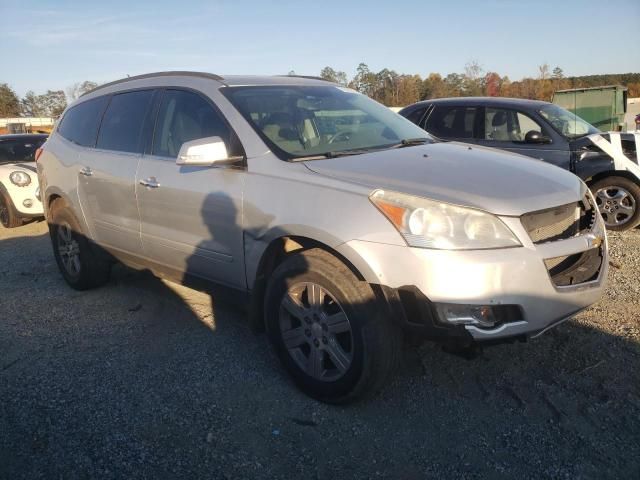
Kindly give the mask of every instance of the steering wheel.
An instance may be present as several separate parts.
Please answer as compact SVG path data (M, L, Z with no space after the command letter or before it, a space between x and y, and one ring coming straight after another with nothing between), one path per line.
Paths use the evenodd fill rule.
M351 133L351 132L346 131L342 131L335 134L329 138L328 143L329 144L331 144L338 140L342 138L347 141L350 139Z

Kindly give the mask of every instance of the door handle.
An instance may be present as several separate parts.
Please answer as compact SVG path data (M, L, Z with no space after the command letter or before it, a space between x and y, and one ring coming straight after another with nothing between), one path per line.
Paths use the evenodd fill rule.
M156 188L160 187L160 183L158 182L157 181L155 177L149 177L149 178L142 180L139 181L139 184L149 188Z
M80 169L79 174L86 176L92 176L93 174L92 169L88 167L84 167Z

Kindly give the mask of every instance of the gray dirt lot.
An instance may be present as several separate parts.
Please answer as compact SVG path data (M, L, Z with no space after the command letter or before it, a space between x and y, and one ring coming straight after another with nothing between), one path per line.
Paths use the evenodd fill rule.
M430 344L407 354L402 371L391 385L374 399L344 408L320 404L299 393L283 374L264 337L251 334L241 313L230 305L212 303L210 296L119 267L107 287L88 292L74 292L63 283L53 260L44 222L9 231L0 229L0 478L383 478L640 478L640 231L610 236L613 266L607 296L597 305L539 339L525 344L495 346L474 362L451 356Z

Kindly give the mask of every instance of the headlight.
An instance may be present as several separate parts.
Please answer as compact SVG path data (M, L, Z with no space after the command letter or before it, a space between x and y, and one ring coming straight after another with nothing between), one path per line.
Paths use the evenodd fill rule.
M28 186L31 182L31 177L25 172L19 171L15 171L10 174L10 181L17 186L22 187Z
M390 191L377 190L371 194L370 198L373 203L392 223L410 246L423 248L457 250L504 248L520 246L520 242L504 223L494 215L481 211Z

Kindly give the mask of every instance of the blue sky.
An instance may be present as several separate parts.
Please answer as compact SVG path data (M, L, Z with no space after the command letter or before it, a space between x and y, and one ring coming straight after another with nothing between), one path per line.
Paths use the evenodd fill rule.
M561 66L567 75L640 72L640 0L591 1L545 0L520 2L503 0L474 1L378 0L288 0L134 1L30 1L0 0L0 47L2 54L1 83L8 82L21 96L28 90L65 89L73 83L85 80L104 82L135 74L177 69L208 71L221 74L285 74L292 70L299 74L317 75L326 64L353 76L358 63L365 61L374 72L386 67L401 73L441 73L462 72L467 61L476 60L486 69L517 79L536 75L538 65Z

